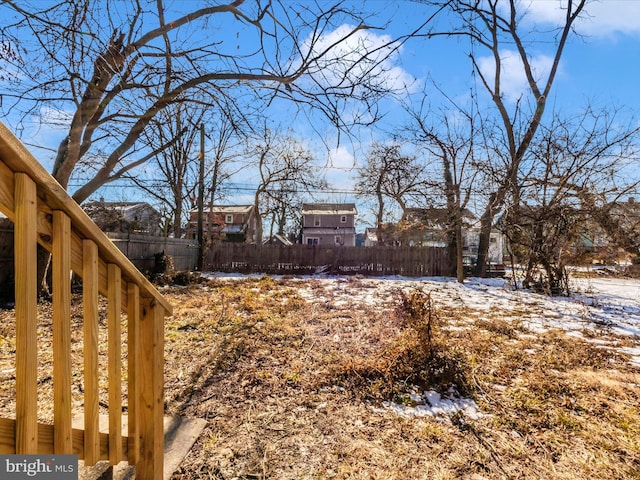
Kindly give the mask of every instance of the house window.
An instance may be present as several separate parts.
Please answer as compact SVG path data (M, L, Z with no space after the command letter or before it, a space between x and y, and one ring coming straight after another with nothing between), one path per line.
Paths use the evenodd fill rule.
M226 214L225 217L225 223L229 224L233 223L233 215L231 214Z
M321 221L319 216L314 216L314 226L317 227L321 226Z
M497 243L497 238L495 237L490 237L490 243L494 244Z
M338 245L342 245L343 243L342 236L340 235L336 235L335 238L335 244Z
M308 237L306 240L306 244L309 245L318 245L319 243L319 238L312 237Z
M346 215L342 215L341 218L341 223L346 223L347 221L347 217Z

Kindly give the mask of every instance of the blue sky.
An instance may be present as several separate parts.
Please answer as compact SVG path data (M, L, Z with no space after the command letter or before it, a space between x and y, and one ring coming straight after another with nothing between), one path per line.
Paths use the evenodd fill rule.
M571 38L563 56L559 73L553 88L548 110L553 106L565 112L576 111L590 103L602 106L623 107L626 115L637 115L640 111L640 0L603 0L590 3L587 7L587 18L575 26L580 36ZM389 100L382 103L387 115L378 127L357 130L352 137L342 136L339 146L337 133L330 125L321 123L319 117L313 117L314 127L310 126L302 115L297 116L294 123L288 124L286 119L291 119L291 107L279 103L272 111L273 124L284 128L292 127L314 153L335 190L351 191L353 184L353 168L358 165L373 140L383 141L389 138L388 132L405 122L398 100ZM413 93L423 87L435 102L438 96L430 82L436 82L450 97L463 100L469 96L471 87L471 66L467 56L469 47L466 41L453 38L411 39L386 64L389 84L406 84ZM367 0L364 5L375 15L371 23L390 21L384 30L365 30L357 40L376 45L407 32L423 21L430 12L424 4L412 1ZM562 2L555 0L526 0L521 3L529 7L528 15L521 24L534 37L536 31L549 30L561 23L563 13L558 7ZM64 134L64 129L53 129L26 132L25 140L33 145L38 144L44 148L30 147L46 166L53 153L50 149L55 148ZM507 48L503 53L503 90L507 98L516 98L522 90L523 76ZM547 70L553 52L546 43L536 43L531 46L534 66L543 72ZM355 201L349 193L318 195L318 200L335 201ZM234 182L248 186L255 185L256 177L249 171L245 171ZM250 203L253 195L239 192L229 196L229 202ZM180 4L184 9L200 5L196 0L186 0ZM238 35L235 28L228 32L232 44ZM61 114L51 111L40 114L51 118ZM327 43L337 32L327 32ZM242 48L253 48L251 44L243 43ZM327 145L337 147L327 153Z
M571 38L565 50L547 109L547 117L553 108L568 114L579 111L589 104L601 107L622 108L622 116L638 117L640 110L640 0L604 0L588 5L586 19L576 25L578 35ZM442 38L437 40L419 39L407 42L395 62L407 75L426 85L427 95L438 96L426 78L436 81L452 98L463 98L469 94L471 66L466 56L469 48L463 41ZM327 171L333 184L348 190L353 181L348 169L360 160L369 140L373 139L385 141L385 134L376 130L370 130L359 136L362 143L353 145L343 144L333 157L333 165L341 165L343 170ZM524 4L529 5L529 12L522 26L531 30L548 30L560 24L563 12L557 8L560 2L551 0L535 0ZM517 57L505 49L503 53L503 90L507 98L516 99L522 91L524 82L521 68L512 60ZM545 43L532 45L530 50L534 57L533 63L540 71L547 72L553 52ZM396 104L388 103L389 117L382 127L391 128L402 121L402 113ZM407 2L399 2L398 16L410 16L418 13L422 6ZM397 22L389 33L398 32L404 22ZM476 49L476 54L480 56L484 53ZM640 164L636 171L640 177ZM485 94L481 89L479 95Z

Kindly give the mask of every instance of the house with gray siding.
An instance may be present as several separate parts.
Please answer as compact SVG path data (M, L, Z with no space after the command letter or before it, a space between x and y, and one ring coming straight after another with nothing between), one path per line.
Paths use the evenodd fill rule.
M302 243L308 245L337 246L356 246L355 214L358 214L354 203L305 203L302 207L302 217L303 221L302 236Z

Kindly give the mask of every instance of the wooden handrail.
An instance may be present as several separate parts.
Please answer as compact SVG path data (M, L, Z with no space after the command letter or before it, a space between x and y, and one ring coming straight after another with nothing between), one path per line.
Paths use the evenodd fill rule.
M163 478L163 371L164 319L172 314L172 306L103 233L57 182L53 179L10 131L0 122L0 211L15 223L16 411L16 419L0 419L0 453L77 453L89 466L100 460L107 460L113 465L125 459L136 466L136 479L157 480ZM37 344L37 247L38 243L52 254L53 326L53 426L38 423ZM84 430L72 429L72 413L71 312L70 275L72 271L83 278L83 318ZM127 435L122 434L122 341L127 342L128 403L129 425ZM108 433L99 432L99 379L101 374L107 377L109 412ZM107 324L104 330L107 337L107 365L99 365L100 312L99 295L107 300ZM121 312L127 315L127 337L123 340L121 332Z
M15 222L15 207L13 197L14 185L12 174L16 172L26 173L37 185L38 205L38 242L51 251L51 217L53 210L64 210L70 217L74 232L81 238L91 238L97 243L102 262L118 264L122 270L123 278L126 283L133 282L139 286L142 297L153 298L171 316L173 307L155 288L151 283L122 253L95 224L82 209L7 128L4 124L0 121L0 158L4 164L0 169L0 211ZM126 306L126 293L122 303ZM100 293L106 294L106 289Z

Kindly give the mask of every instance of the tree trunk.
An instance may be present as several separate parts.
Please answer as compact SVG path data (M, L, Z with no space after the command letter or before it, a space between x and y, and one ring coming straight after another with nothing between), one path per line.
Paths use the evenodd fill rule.
M486 276L486 268L488 257L488 253L490 242L490 238L493 222L493 213L491 208L487 207L480 220L480 229L478 251L475 269L475 275L482 278Z
M456 248L456 274L458 283L463 283L465 276L463 258L463 241L462 228L461 213L458 208L455 228Z

